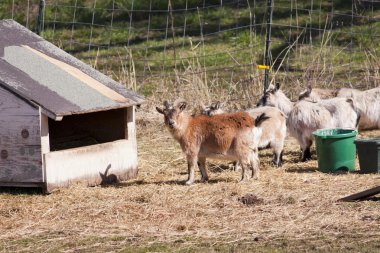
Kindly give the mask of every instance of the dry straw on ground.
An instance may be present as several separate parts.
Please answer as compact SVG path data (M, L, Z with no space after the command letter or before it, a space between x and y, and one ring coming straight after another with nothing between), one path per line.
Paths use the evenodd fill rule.
M0 194L0 250L4 252L149 252L213 252L218 251L243 252L309 251L374 252L380 248L380 207L378 198L367 201L351 203L337 202L340 197L380 185L380 176L376 174L325 174L317 171L317 161L299 163L299 148L294 139L287 139L284 157L285 163L282 168L275 168L270 164L271 150L261 151L261 180L239 183L240 173L232 170L225 163L210 161L208 165L210 176L210 183L200 183L198 171L196 184L189 186L182 185L188 174L185 159L178 145L164 128L161 116L148 103L137 111L139 167L139 174L136 179L108 187L87 187L80 184L58 190L47 196L20 191L7 190ZM361 132L360 136L379 136L380 131Z

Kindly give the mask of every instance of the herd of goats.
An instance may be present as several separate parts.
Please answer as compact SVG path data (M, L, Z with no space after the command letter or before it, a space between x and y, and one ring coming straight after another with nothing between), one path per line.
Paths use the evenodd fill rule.
M279 82L274 85L270 85L258 102L256 108L238 112L227 112L222 109L219 102L214 103L209 106L202 106L202 114L192 115L185 110L188 103L182 99L178 99L172 103L165 101L162 108L156 107L157 111L164 115L165 124L174 139L178 141L186 157L188 165L188 179L185 184L191 185L194 181L195 166L198 165L201 175L201 181L207 181L206 158L211 158L236 161L242 170L242 181L248 181L252 174L252 179L259 179L259 164L258 149L270 147L273 151L273 163L277 166L281 166L285 138L288 133L297 140L302 151L302 162L311 159L310 147L313 141L313 132L319 129L339 128L346 129L373 129L380 128L380 87L362 91L350 88L341 88L337 90L319 89L309 87L300 94L298 102L292 102L280 88Z

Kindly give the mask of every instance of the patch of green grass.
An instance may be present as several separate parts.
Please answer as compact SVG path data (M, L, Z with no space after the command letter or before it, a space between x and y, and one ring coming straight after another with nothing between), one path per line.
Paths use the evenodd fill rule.
M207 75L216 76L220 80L227 80L231 82L239 82L242 76L252 75L252 68L240 66L252 64L263 64L264 60L266 21L266 1L249 1L249 9L244 1L239 8L236 4L225 4L221 7L215 7L202 9L202 2L188 1L188 10L173 11L172 16L165 12L138 11L133 13L132 20L129 11L133 5L130 0L117 1L116 11L112 14L112 5L110 1L99 2L95 11L94 27L91 27L93 1L85 0L78 1L78 5L87 8L78 8L74 19L72 6L73 1L61 0L59 9L53 2L49 2L46 8L44 37L76 57L124 84L136 76L137 89L145 95L153 94L157 78L161 81L164 77L170 82L175 81L175 70L180 73L208 71ZM359 81L369 73L366 68L371 65L376 70L376 59L380 52L380 40L376 39L380 34L380 22L373 21L369 22L369 18L380 15L380 7L375 4L372 9L362 3L355 6L353 18L351 14L352 6L342 1L334 1L333 5L329 2L318 0L310 2L301 0L290 2L276 2L274 6L271 51L275 71L279 67L278 75L289 76L294 80L303 80L307 76L328 78L333 75L333 82ZM149 10L150 1L135 1L134 10ZM167 2L160 1L153 1L152 10L167 10ZM185 9L186 1L172 2L174 9ZM7 9L0 6L0 16L7 14ZM298 39L296 45L287 52L287 48ZM219 5L221 1L209 2L205 5L212 4ZM250 29L249 24L261 24ZM4 3L9 7L12 2L8 0ZM25 19L24 14L15 19ZM280 66L283 57L287 60ZM216 81L221 88L223 82ZM111 28L111 18L113 14L113 22ZM334 15L330 16L333 8ZM317 61L320 65L315 67Z

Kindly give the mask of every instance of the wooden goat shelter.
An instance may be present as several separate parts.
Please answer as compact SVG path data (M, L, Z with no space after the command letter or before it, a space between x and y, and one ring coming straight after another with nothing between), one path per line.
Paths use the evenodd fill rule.
M74 181L85 181L90 185L98 184L108 179L125 180L137 175L137 154L135 128L135 107L145 102L143 97L131 91L126 90L123 86L48 42L12 20L2 20L0 26L0 186L42 187L48 191L59 186L64 186Z

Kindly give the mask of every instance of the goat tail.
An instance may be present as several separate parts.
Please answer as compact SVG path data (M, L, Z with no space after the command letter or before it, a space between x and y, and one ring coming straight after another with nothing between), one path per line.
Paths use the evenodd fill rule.
M250 147L257 151L257 148L259 144L262 134L262 130L261 126L262 122L270 118L264 113L261 114L255 118L255 126L253 129L253 147Z
M258 145L259 145L262 134L262 128L258 127L253 127L251 131L252 131L252 135L250 139L250 141L251 141L249 145L250 149L254 152L257 152L258 150Z
M349 103L355 112L357 116L355 127L356 128L358 128L361 116L361 113L355 105L354 103L355 103L354 99L352 98L347 98L346 101L347 102Z
M361 116L360 113L357 113L357 118L355 128L357 129L358 128Z
M257 118L256 116L255 122L255 126L258 127L262 124L261 123L270 118L271 117L269 117L264 113L260 114Z

